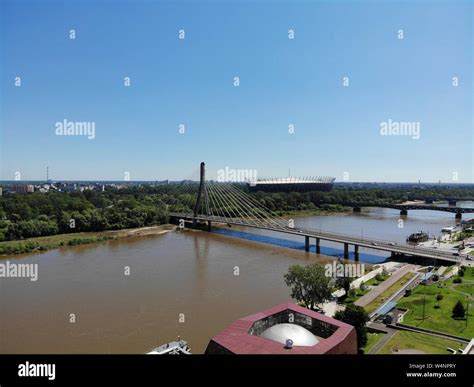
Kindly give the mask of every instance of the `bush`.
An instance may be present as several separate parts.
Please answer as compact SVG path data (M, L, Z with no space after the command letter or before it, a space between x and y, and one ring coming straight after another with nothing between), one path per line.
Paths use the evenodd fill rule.
M441 301L443 299L443 295L440 293L436 296L436 300L439 301Z
M350 304L346 308L344 311L337 311L334 316L335 319L345 322L355 327L357 335L358 348L365 346L367 342L367 331L366 324L369 319L367 312L362 307Z

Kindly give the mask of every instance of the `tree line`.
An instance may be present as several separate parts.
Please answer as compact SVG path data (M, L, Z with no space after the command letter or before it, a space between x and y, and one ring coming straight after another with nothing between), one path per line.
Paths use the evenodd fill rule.
M191 212L195 201L195 194L181 192L176 185L160 186L148 186L132 186L122 189L108 187L104 192L89 190L69 192L57 192L20 194L6 193L0 197L0 240L18 240L27 238L77 232L93 232L150 226L166 223L170 212ZM400 202L417 195L423 195L427 197L474 197L474 189L449 188L435 187L429 190L421 190L391 187L387 188L363 188L348 186L336 187L330 192L248 193L270 210L280 215L295 211L343 211L345 203L369 202L382 204ZM241 189L246 190L246 186L240 186Z

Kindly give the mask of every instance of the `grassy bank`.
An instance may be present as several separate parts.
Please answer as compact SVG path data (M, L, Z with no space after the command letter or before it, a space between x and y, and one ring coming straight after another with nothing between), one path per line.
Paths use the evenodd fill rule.
M274 213L280 216L286 217L295 216L327 216L337 214L352 212L352 208L339 205L327 205L321 208L301 210L283 211L275 211Z
M461 319L452 317L452 309L459 299L467 307L468 295L473 295L474 281L474 268L467 268L460 284L454 284L455 277L443 282L436 282L428 286L419 285L412 292L410 296L400 299L398 306L409 310L404 316L403 323L409 325L451 334L468 338L474 337L474 310L471 306L468 311L469 315L467 322L465 317ZM442 296L442 300L437 300L438 295ZM424 320L423 317L423 303L424 305ZM471 298L470 302L474 303Z
M363 348L363 352L364 354L368 354L384 337L386 333L380 333L368 332L367 335L367 344Z
M378 354L394 354L401 353L398 351L417 351L429 354L451 354L446 348L451 348L457 351L461 348L465 348L466 344L457 341L415 332L403 331L399 331L381 348Z
M401 278L382 293L374 300L365 307L366 310L369 314L373 312L385 303L390 297L401 289L411 278L415 276L416 273L408 272Z
M161 225L159 226L153 226L134 229L118 230L98 232L88 232L63 234L12 241L0 242L0 256L4 256L28 253L41 252L62 247L96 243L114 239L134 236L157 235L172 230L176 226L170 225Z

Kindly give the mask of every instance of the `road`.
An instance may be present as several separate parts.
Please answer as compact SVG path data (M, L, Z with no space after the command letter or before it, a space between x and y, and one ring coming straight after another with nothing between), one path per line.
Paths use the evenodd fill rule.
M409 272L415 272L415 265L408 264L399 269L388 278L380 284L374 288L355 302L355 305L365 307L377 298L385 291L389 288L399 280L406 274Z
M441 259L447 261L458 263L464 260L461 257L455 256L450 252L440 251L432 248L398 244L391 241L387 241L368 238L363 238L344 234L289 227L276 220L270 219L256 219L250 220L239 218L226 218L215 216L203 216L199 215L195 217L191 214L181 213L173 213L169 217L177 219L190 221L195 220L205 222L210 222L256 228L283 233L313 238L333 242L345 244L356 245L360 247L388 252L434 259Z

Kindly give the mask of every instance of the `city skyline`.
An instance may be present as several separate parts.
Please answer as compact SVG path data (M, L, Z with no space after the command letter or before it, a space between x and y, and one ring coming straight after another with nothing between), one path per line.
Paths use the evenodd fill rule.
M52 180L121 181L127 172L131 181L179 180L191 177L201 161L206 161L210 179L219 168L256 169L259 177L287 176L289 168L294 176L324 175L336 177L337 182L387 182L474 183L473 167L472 66L472 4L466 1L433 3L427 10L425 2L416 1L409 4L358 2L351 3L299 2L292 4L190 2L120 3L112 8L105 3L85 1L63 5L53 1L43 3L6 1L1 4L4 24L3 45L1 180L15 180L15 173L20 171L21 181L44 180L48 164ZM71 122L77 135L65 135Z

